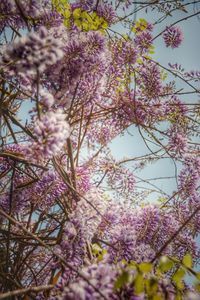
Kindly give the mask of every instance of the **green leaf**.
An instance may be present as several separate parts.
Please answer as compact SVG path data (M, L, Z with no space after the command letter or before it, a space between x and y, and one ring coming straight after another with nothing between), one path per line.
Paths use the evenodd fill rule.
M187 267L188 268L192 268L192 257L189 253L184 256L182 261L183 265Z
M153 295L151 299L154 300L163 300L163 296L160 294L156 294L154 295Z
M172 277L172 279L175 283L177 287L177 288L182 289L184 288L184 284L183 284L182 280L186 273L186 272L183 268L179 268L174 274Z
M139 270L144 273L148 273L152 271L152 264L150 263L141 263L139 266Z
M139 294L143 292L144 290L144 279L142 275L138 273L138 274L135 279L134 282L134 289L136 294Z
M177 292L176 296L175 294L175 300L182 300L182 297L180 292Z
M181 278L181 281L183 277L184 277L186 273L184 269L182 268L180 268L174 273L173 278L175 280L180 280Z
M200 282L200 273L198 271L195 276Z
M115 289L119 289L121 288L128 282L129 278L129 273L127 271L123 271L122 273L117 279L114 286Z
M161 203L163 203L167 201L167 198L165 197L159 197L157 201Z
M161 272L167 272L171 269L173 268L174 264L175 263L171 260L167 258L169 257L164 256L162 257L161 257L159 265L159 268Z
M82 12L80 8L76 8L73 12L73 15L74 19L78 19L82 16L81 15Z
M107 255L107 250L106 249L102 249L102 250L99 254L97 258L98 263L99 262L102 261L105 255L106 253Z
M146 290L147 294L149 296L150 300L153 295L157 295L158 285L158 280L154 277L150 277L152 278L147 279L145 283Z
M102 250L102 248L97 244L95 243L91 245L92 251L92 252L94 255L98 255Z
M200 284L198 283L196 284L195 285L195 289L199 294L200 292Z
M131 270L136 270L138 265L137 264L135 261L130 261L128 265L128 268Z

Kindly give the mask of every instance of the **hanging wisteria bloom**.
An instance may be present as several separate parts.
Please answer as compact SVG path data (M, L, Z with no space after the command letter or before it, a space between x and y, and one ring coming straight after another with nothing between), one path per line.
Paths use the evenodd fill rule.
M143 52L147 52L150 48L152 44L152 36L151 32L147 31L145 31L140 34L136 35L136 36L134 40L135 44L140 51Z
M51 3L47 3L49 2L45 0L36 1L38 0L17 0L19 1L11 0L1 0L0 3L1 18L0 19L0 30L1 30L8 26L18 29L22 28L26 28L27 25L26 18L29 20L30 24L34 23L41 24L46 24L53 26L62 22L60 21L61 17L57 12L52 11L51 7L52 7ZM21 12L23 12L23 18L21 13Z
M49 111L41 116L41 118L36 119L34 127L34 134L37 140L38 141L34 141L31 147L27 149L28 154L36 153L44 158L49 158L58 153L62 149L66 142L66 140L70 134L70 127L67 121L65 120L66 116L60 108L56 111Z
M103 4L105 5L98 5L97 10L97 14L106 20L106 23L107 21L109 25L110 25L116 21L117 17L116 13L112 6L108 4Z
M198 195L198 187L200 179L200 161L199 157L193 157L189 155L185 155L185 162L184 160L185 166L181 171L179 175L179 180L178 182L179 190L181 194L182 198L187 199L185 198L197 195Z
M144 261L150 261L158 250L163 246L163 244L180 226L179 222L175 217L172 212L167 212L161 211L158 207L151 205L146 206L141 209L134 209L129 206L119 205L116 203L112 203L108 208L104 216L110 222L109 227L103 219L102 222L98 227L99 231L97 235L101 240L109 242L108 252L110 256L109 260L113 262L114 261L123 259L132 260L139 262ZM175 253L179 256L183 256L189 247L191 252L195 253L196 249L196 245L194 239L187 233L177 235L176 241L167 246L164 252L167 254ZM185 238L187 242L183 247L182 242Z
M85 237L86 235L88 240L91 240L96 231L99 224L101 223L102 217L107 209L108 203L103 197L102 193L96 189L94 188L87 192L86 197L87 198L82 199L79 201L76 209L73 215L72 214L73 218L82 219L83 225L84 223Z
M170 26L172 27L167 27L164 33L163 34L163 38L166 46L168 47L175 48L179 47L183 40L183 34L181 28L177 26Z
M93 264L87 267L83 268L83 273L90 281L92 285L89 284L81 278L78 278L67 287L64 290L61 299L66 300L90 300L95 299L95 300L106 299L117 299L113 292L113 288L117 273L115 268L113 266L103 262L99 264Z
M49 93L42 89L40 92L41 98L40 103L41 101L42 105L48 109L54 104L55 100L52 94Z
M41 27L38 33L30 33L29 35L22 37L16 42L7 46L4 51L3 55L0 62L0 66L5 68L9 70L11 74L15 74L24 73L28 75L33 74L37 72L42 73L46 68L46 67L54 64L63 57L63 52L59 40L55 40L52 36L48 35L47 30L43 27Z
M0 24L0 28L1 32L3 30L5 26L15 26L17 23L17 27L22 27L23 23L23 20L20 18L19 13L17 16L16 12L15 5L14 1L10 0L4 0L0 1L0 9L1 13Z
M188 149L188 142L187 135L179 129L179 131L176 127L172 126L168 131L169 139L169 149L173 154L174 155L180 155L186 153L186 152Z
M90 32L79 32L73 33L65 43L64 50L64 56L60 63L56 63L56 68L53 66L46 70L46 74L48 81L52 82L52 88L55 89L55 82L57 87L59 87L56 96L58 98L65 93L68 95L61 101L70 103L69 99L72 98L75 91L77 97L85 97L91 92L91 99L95 98L94 93L99 95L103 81L104 74L110 60L105 37L101 33L94 31Z

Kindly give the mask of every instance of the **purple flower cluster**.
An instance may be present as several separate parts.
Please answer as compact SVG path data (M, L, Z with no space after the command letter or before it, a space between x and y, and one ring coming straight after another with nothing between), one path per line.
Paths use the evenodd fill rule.
M111 66L110 65L111 71L115 65L118 66L116 65L123 67L122 66L127 64L130 65L135 63L137 58L137 52L136 47L135 47L133 42L129 41L120 40L118 41L112 45L113 49L112 50L113 58L113 62Z
M179 99L175 96L173 97L167 101L164 107L164 112L168 119L172 121L176 120L174 119L179 119L179 123L180 125L180 120L184 119L185 116L188 111L188 109L184 102Z
M80 0L78 1L74 3L73 2L73 7L78 7L82 8L82 9L90 12L91 11L92 11L95 6L95 1L93 0Z
M199 157L193 157L190 155L185 155L185 162L184 160L185 166L181 171L179 175L179 192L180 190L182 196L184 199L193 196L195 196L197 192L197 188L200 180L200 161Z
M177 155L181 156L185 153L187 152L188 148L188 139L185 133L180 130L181 129L177 130L177 128L173 126L168 130L169 140L169 149L172 153L172 154L176 156Z
M0 31L8 27L13 27L17 29L26 28L28 22L29 26L33 25L38 27L39 26L44 25L48 27L51 26L56 26L60 25L63 21L62 17L56 11L52 11L51 3L47 0L39 0L41 1L33 0L22 0L18 1L10 0L1 0L0 5L1 16L0 23ZM23 17L21 12L21 11L23 11Z
M161 76L159 67L153 62L149 61L144 62L146 63L140 65L138 70L139 74L137 78L137 82L141 91L141 95L148 99L156 99L161 94L162 88Z
M42 175L40 179L29 187L22 190L21 192L21 196L25 199L27 199L27 203L29 202L28 200L31 196L32 201L30 202L37 204L37 206L41 207L45 207L49 206L49 207L55 204L55 199L57 199L61 197L67 190L67 186L66 185L58 175L51 170ZM40 199L40 201L37 200Z
M0 157L1 164L0 165L0 172L4 172L8 170L11 166L12 167L14 162L13 161L10 157L9 159L9 155L16 157L20 157L24 158L24 156L26 152L26 146L22 144L9 144L11 145L7 145L2 148L2 152L8 155L7 158L3 157Z
M74 268L77 270L83 265L84 260L86 256L86 247L87 243L86 232L84 229L83 222L79 219L75 217L68 221L67 221L63 230L63 237L61 243L55 247L55 251L63 256L67 262L72 263ZM71 271L70 269L66 268L64 273L59 283L58 284L57 288L60 288L64 286L68 281L73 279L76 275L76 273ZM57 268L58 264L57 259L52 265L53 269Z
M1 59L1 66L9 70L11 74L17 74L24 73L28 75L35 74L37 72L41 73L49 66L54 64L63 57L63 52L61 49L61 45L59 41L48 35L47 30L42 26L37 33L31 33L25 37L21 37L18 41L11 44L5 48L3 55Z
M62 254L69 263L73 263L73 267L78 270L84 263L87 259L88 255L87 246L91 243L93 238L100 223L107 207L107 204L102 197L102 193L94 188L93 190L89 191L85 197L79 201L73 213L69 215L69 221L66 222L63 231L62 241L61 241L60 245L55 247L58 252ZM62 287L77 274L73 272L70 269L66 268L61 280L58 284L58 288ZM56 268L57 264L57 260L52 267Z
M81 278L77 278L74 282L71 282L68 286L64 288L64 291L62 295L62 300L93 300L91 299L98 300L102 300L102 295L107 299L117 299L116 295L114 295L113 290L114 283L116 279L116 268L109 264L104 262L90 265L82 269L82 273L86 276L93 286L89 284ZM92 287L95 286L95 289ZM100 291L100 293L97 292Z
M27 147L27 155L31 157L34 153L40 155L41 159L44 158L50 158L54 155L58 154L62 149L66 143L66 139L70 136L70 126L66 120L66 116L61 109L54 111L48 111L39 118L35 119L34 130L34 134L37 140L32 143L32 145Z
M200 196L198 192L196 191L197 192L192 191L192 194L187 196L189 197L186 200L183 193L182 195L181 193L182 198L182 202L180 205L180 207L177 213L179 218L182 222L186 221L191 214L199 207L200 203ZM190 222L190 229L193 233L194 236L197 236L200 229L200 212L198 211L195 215ZM197 257L199 257L199 249L197 249Z
M113 24L117 19L117 15L115 11L111 5L104 3L103 5L99 4L97 8L97 15L103 18L104 18L105 21L108 22L109 25Z
M116 127L113 126L114 124L113 120L108 119L103 122L105 123L100 122L96 122L96 121L92 123L90 128L90 132L88 132L87 137L88 141L92 142L93 143L98 143L104 145L105 145L109 142L116 136L118 132Z
M90 32L79 32L71 34L63 49L64 51L64 56L60 63L56 65L56 71L54 71L51 66L47 71L46 74L52 85L54 87L56 82L62 95L66 93L68 99L73 97L74 93L76 93L76 96L83 99L87 96L87 100L90 96L92 100L95 94L99 94L98 92L100 83L102 82L105 71L109 63L109 53L107 53L107 49L105 37L99 32L92 31Z
M40 102L46 109L50 109L53 105L55 101L54 97L53 96L53 95L48 92L44 91L46 90L41 90L40 93L40 98L41 96Z
M193 70L189 72L185 72L184 75L185 75L187 79L198 80L200 79L200 71L196 70Z
M179 220L175 216L173 213L161 210L157 207L152 205L139 209L134 210L128 206L125 209L122 205L112 204L108 207L104 217L112 223L108 226L102 219L102 223L99 226L99 235L102 240L104 240L110 244L107 248L110 261L119 261L123 258L127 260L134 260L138 262L151 260L155 254L180 226ZM176 238L176 240L169 244L163 252L163 254L170 255L184 255L188 248L195 253L196 249L194 239L186 232L183 234L180 233ZM183 240L188 241L183 245ZM141 249L145 249L145 252L142 253Z
M77 187L80 192L85 194L87 191L88 193L91 188L91 185L90 170L87 166L83 165L76 167L75 174L76 172L76 177Z
M151 32L147 31L144 31L140 34L136 35L135 39L134 37L134 42L136 46L140 51L140 52L144 54L145 53L149 51L150 47L151 47L153 42L152 40L153 38Z
M63 195L63 193L67 191L67 186L63 182L58 176L57 174L52 171L48 171L47 173L41 174L37 174L40 175L40 179L35 179L35 180L19 171L18 170L14 178L13 187L12 208L12 212L19 211L27 209L30 209L30 203L37 207L41 208L50 207L55 204L55 199L57 199ZM0 203L6 211L9 211L9 201L10 192L8 188L0 197Z
M163 38L166 46L168 47L175 48L179 47L183 40L183 34L181 28L177 26L170 26L172 27L167 27L164 33L163 34Z
M117 198L121 197L121 200L127 198L125 199L130 199L132 196L135 189L135 185L136 181L133 172L126 168L121 166L114 166L114 164L112 168L110 171L107 176L108 178L107 182L111 187L116 194Z
M71 217L77 219L78 219L82 218L83 230L84 228L86 239L89 241L91 241L99 225L106 210L108 204L103 198L102 192L97 189L94 188L87 192L87 193L84 198L79 201L75 210Z
M0 31L4 31L2 30L7 26L14 26L21 27L24 25L24 21L21 18L16 12L15 2L12 0L2 0L0 3L0 10L1 14L0 25Z

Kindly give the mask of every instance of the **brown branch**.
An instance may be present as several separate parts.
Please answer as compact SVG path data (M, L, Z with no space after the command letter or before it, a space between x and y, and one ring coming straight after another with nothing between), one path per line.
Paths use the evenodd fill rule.
M6 114L14 124L21 128L25 133L33 139L36 140L35 136L34 136L30 130L22 125L9 111L4 111L4 114Z
M69 137L67 140L67 146L68 152L70 163L72 178L72 180L74 188L76 188L76 176L74 162L72 147L71 141Z
M15 174L15 164L12 172L10 187L9 198L9 215L13 214L12 213L12 204L13 196L14 182L13 182ZM9 220L8 229L7 240L6 245L7 243L6 258L6 269L8 273L9 270L9 251L10 241L11 227L11 223Z
M48 171L48 168L34 163L28 161L22 157L15 155L14 155L11 153L5 152L1 152L0 154L0 158L1 157L9 158L15 161L20 162L25 164L34 166L35 167L43 169L44 171Z
M24 10L24 9L21 5L20 1L16 0L15 1L15 3L17 7L22 18L26 24L27 26L28 31L31 31L30 25L29 25L27 16L25 15Z
M200 93L200 91L186 80L182 77L168 68L164 66L150 58L144 57L143 58L152 62L159 66L161 68L172 74L173 76L177 77L183 81L185 83L191 87L196 93Z
M74 266L66 261L62 256L57 253L43 241L34 234L26 229L23 225L5 212L1 209L0 210L0 214L6 218L12 223L17 226L21 229L26 233L31 236L36 240L40 243L39 244L49 250L54 256L58 258L58 259L63 265L71 270L76 273L94 289L104 300L110 300L92 283L82 271L78 271Z
M0 294L0 300L5 299L11 299L11 297L17 296L30 293L31 292L35 292L37 293L43 291L49 290L53 288L55 286L51 284L50 285L46 285L34 287L30 287L16 290L4 293L5 294Z
M191 15L178 20L179 21L177 21L173 23L166 27L170 27L171 27L183 21L188 20L188 19L200 14L200 11L197 12ZM158 35L153 38L152 41L153 41L161 35L166 31L166 28L165 29L161 31Z

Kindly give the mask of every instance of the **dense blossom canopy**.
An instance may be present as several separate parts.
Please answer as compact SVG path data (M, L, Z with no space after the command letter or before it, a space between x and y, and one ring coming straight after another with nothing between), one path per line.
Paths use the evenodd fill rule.
M179 0L170 1L94 0L0 0L0 30L1 34L0 59L0 136L1 140L0 159L0 299L75 300L130 300L183 300L200 299L200 274L195 268L199 266L200 248L197 240L200 230L200 203L199 192L200 174L199 139L200 107L198 102L200 70L185 70L178 62L164 66L154 58L155 42L160 39L168 51L175 51L185 40L181 26L182 22L200 14L197 1L186 2ZM164 160L173 163L175 173L172 177L176 187L171 194L152 181L165 178L142 179L140 172L150 165ZM134 127L138 131L141 141L148 153L140 156L116 158L111 151L112 141L127 136ZM173 23L172 13L179 15L187 12L187 17L182 17ZM147 20L154 14L159 16L156 22ZM136 17L141 10L144 18ZM170 178L166 178L165 186L169 185ZM188 281L187 274L194 277Z

